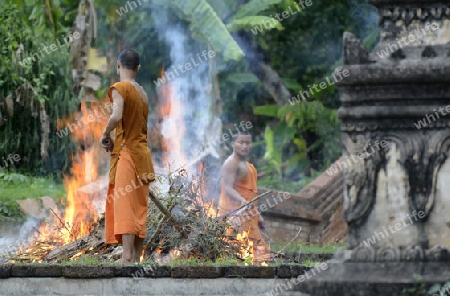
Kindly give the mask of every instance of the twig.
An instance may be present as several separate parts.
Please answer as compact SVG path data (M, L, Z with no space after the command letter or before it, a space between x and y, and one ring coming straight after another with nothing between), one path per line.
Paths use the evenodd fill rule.
M55 216L64 227L67 231L69 231L70 234L70 231L60 218L53 210L54 209L50 208L49 209Z
M227 217L231 215L252 203L258 200L271 192L272 191L267 191L255 197L251 200L245 204L227 213L226 214L215 218L216 221Z
M178 221L173 217L169 211L161 202L155 195L153 191L150 188L149 192L149 196L150 198L154 203L155 205L169 220L170 221L175 224L178 225Z
M56 217L63 226L68 232L70 238L72 238L73 237L72 232L72 230L69 230L67 226L53 210L54 209L50 208L49 209ZM77 246L78 249L79 247L78 242L76 242Z
M271 260L273 260L277 255L281 254L282 251L297 238L300 233L302 229L302 228L301 226L298 232L294 238L290 241L279 251L275 253L275 256L273 256Z
M161 230L163 225L166 221L168 219L167 216L163 216L160 220L153 235L152 236L149 240L144 247L144 248L148 248L153 241L159 233ZM175 204L174 202L169 208L169 212L170 211L174 208ZM149 253L151 253L154 251L152 250L153 251Z

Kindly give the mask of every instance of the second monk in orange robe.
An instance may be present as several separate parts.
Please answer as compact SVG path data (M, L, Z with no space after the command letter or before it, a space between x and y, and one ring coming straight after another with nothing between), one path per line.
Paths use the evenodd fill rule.
M232 145L233 149L233 154L227 158L222 167L221 172L222 177L221 192L218 208L219 210L218 215L221 216L243 205L254 198L257 194L257 172L254 166L246 160L247 157L252 147L252 137L248 132L242 131L233 137ZM260 228L264 229L264 220L255 209L253 203L245 213L245 217L241 218L242 224L242 230L248 231L249 240L253 242L253 250L254 260L259 261L258 254L265 254L266 245L261 236Z

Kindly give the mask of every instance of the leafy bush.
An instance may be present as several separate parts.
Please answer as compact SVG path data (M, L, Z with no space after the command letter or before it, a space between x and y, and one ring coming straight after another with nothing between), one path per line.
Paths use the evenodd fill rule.
M44 32L37 39L34 31L25 20L15 5L2 1L0 5L0 18L5 21L0 22L0 40L5 41L0 44L2 56L0 62L0 157L11 153L20 154L21 160L13 165L18 171L36 174L47 174L57 172L55 176L60 176L59 172L67 172L71 164L70 154L76 149L71 137L59 138L56 134L57 119L64 117L68 114L76 111L78 102L72 95L71 66L68 50L63 47L49 54L43 54L41 58L37 57L35 61L29 64L24 62L25 58L41 51L43 47L55 43L52 35ZM44 117L48 114L48 126ZM45 139L48 133L48 144ZM44 156L46 150L49 157Z

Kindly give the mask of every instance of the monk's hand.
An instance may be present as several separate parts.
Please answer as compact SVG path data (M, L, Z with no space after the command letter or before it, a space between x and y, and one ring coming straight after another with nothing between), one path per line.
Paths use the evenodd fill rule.
M265 223L264 219L260 216L259 215L258 222L258 227L259 229L264 231L265 229Z
M114 147L114 143L109 134L106 134L105 131L102 135L101 142L102 146L107 152L112 151L113 147Z

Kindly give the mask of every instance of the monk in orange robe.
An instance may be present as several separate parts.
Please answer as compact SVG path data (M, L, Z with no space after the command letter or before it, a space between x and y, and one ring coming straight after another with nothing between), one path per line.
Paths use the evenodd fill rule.
M252 136L246 131L240 131L238 134L234 135L232 140L233 154L226 159L221 169L222 180L221 183L221 193L218 208L218 215L220 216L238 208L254 198L257 194L257 172L254 166L246 160L249 153L252 147ZM241 226L242 230L248 231L249 240L253 243L253 256L254 261L259 261L259 257L263 257L266 253L267 246L261 236L260 229L264 230L264 220L257 210L255 205L251 203L246 211L243 212L243 217L239 217L242 225Z
M146 227L149 193L149 183L155 180L154 170L150 152L147 143L148 99L146 92L135 80L136 75L140 69L139 54L130 48L120 52L117 63L117 72L120 78L120 82L113 84L110 88L108 94L113 104L113 111L102 137L102 144L107 152L111 151L110 158L109 185L106 203L105 224L105 243L110 244L123 244L123 254L119 262L125 264L139 262L143 247L143 243L146 236ZM109 135L114 129L114 141Z

